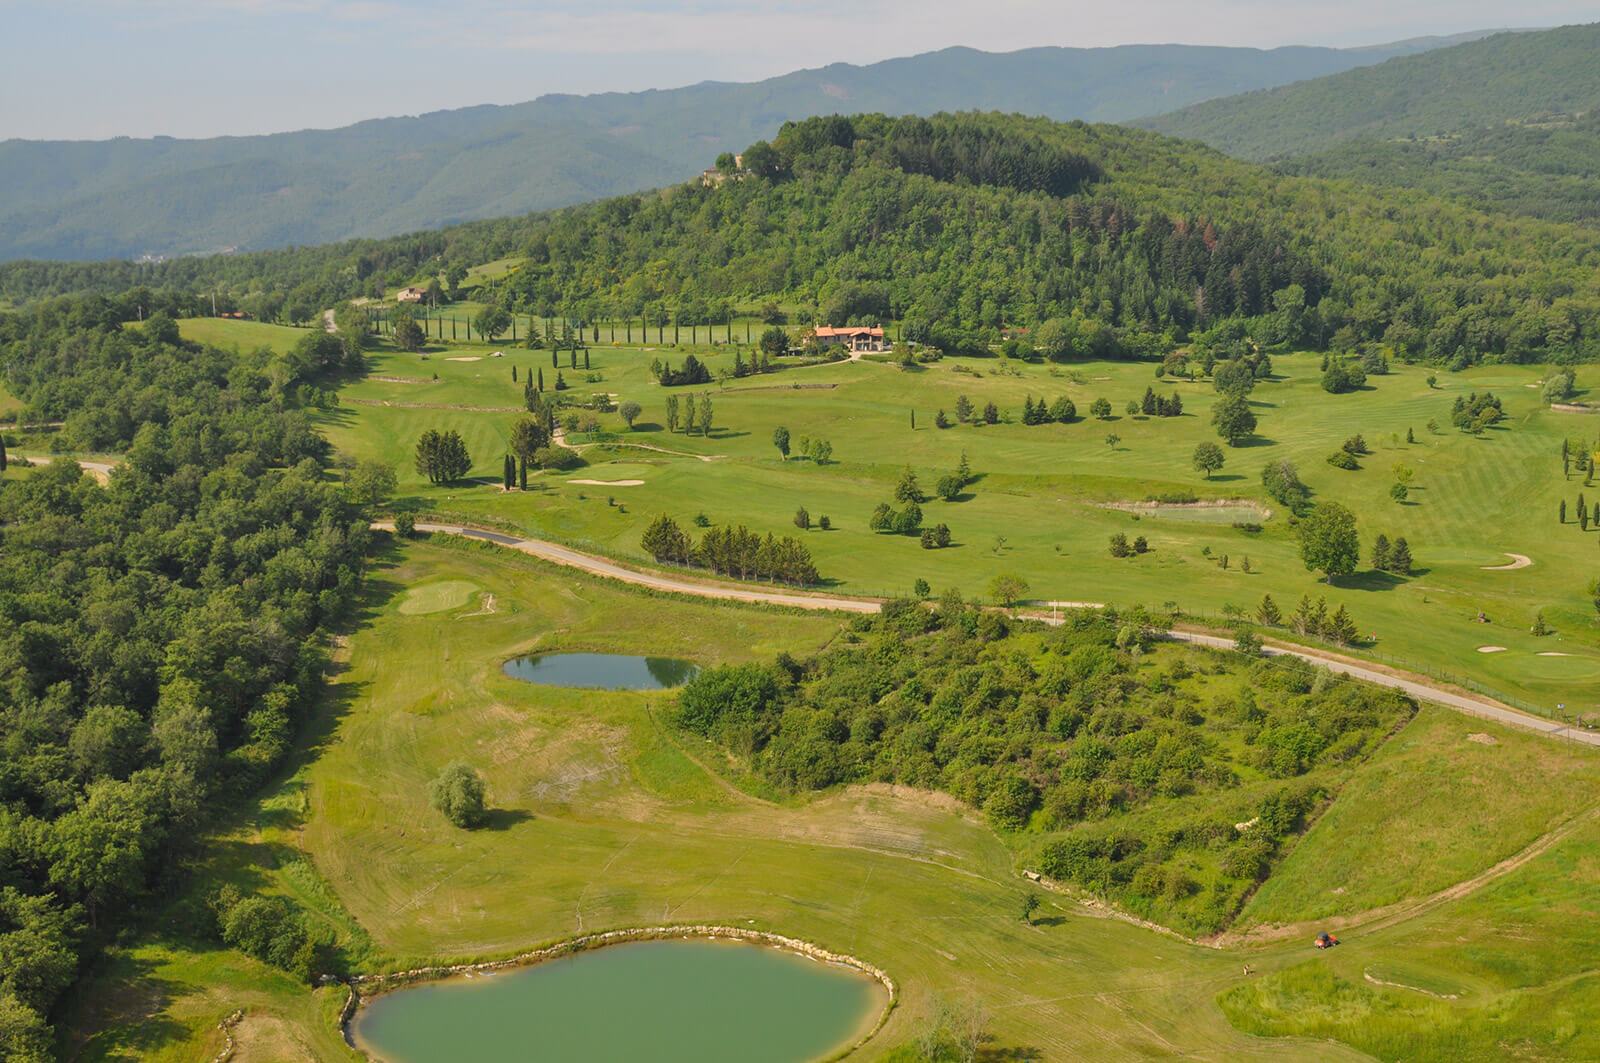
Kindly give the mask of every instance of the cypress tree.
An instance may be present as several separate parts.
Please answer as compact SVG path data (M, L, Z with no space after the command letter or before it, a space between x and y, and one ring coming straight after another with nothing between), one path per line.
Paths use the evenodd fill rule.
M519 483L520 489L525 491L527 488L527 463L524 459L520 464L519 477Z
M1558 518L1559 522L1563 524L1566 522L1567 514L1567 504L1564 498L1559 503L1559 513Z
M512 378L514 382L518 382L518 372L517 368L513 363L512 370Z
M537 386L537 390L542 393L544 386L542 368L538 369Z
M570 369L577 370L577 348L575 344L570 349Z
M6 471L8 462L3 436L0 436L0 472Z
M591 368L589 351L585 348L584 355L584 368L587 372Z
M505 489L509 491L513 487L514 473L514 460L509 453L505 455L503 466L503 482Z

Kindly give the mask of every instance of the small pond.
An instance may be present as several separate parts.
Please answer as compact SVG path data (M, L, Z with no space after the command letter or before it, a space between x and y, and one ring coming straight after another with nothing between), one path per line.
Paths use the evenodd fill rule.
M538 685L616 690L655 690L680 686L692 678L699 668L691 662L671 658L585 653L563 653L518 658L507 661L503 669L508 676Z
M803 1063L828 1056L869 1031L888 999L882 985L862 973L819 963L778 949L733 942L671 940L612 946L527 968L427 984L379 996L359 1012L351 1028L358 1045L386 1063L454 1063L461 1060L494 1061L650 1060L656 1063Z

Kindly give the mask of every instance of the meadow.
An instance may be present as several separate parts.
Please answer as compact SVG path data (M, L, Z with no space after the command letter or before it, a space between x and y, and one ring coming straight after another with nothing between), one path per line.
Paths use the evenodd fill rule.
M203 898L222 881L292 897L336 940L344 969L368 971L510 954L587 931L645 923L711 921L796 935L884 967L902 984L902 1004L860 1058L910 1060L935 998L981 1002L990 1035L982 1059L1489 1059L1509 1037L1536 1059L1591 1056L1599 997L1583 971L1599 944L1591 889L1600 785L1594 755L1426 707L1355 777L1246 910L1241 937L1210 948L1124 921L1051 891L1030 923L1018 918L1026 835L997 834L957 801L923 791L864 785L775 803L734 786L714 751L691 744L665 724L671 693L567 691L509 680L499 663L534 650L668 653L705 663L768 660L780 650L809 655L840 635L839 618L653 596L478 544L387 541L373 563L359 626L342 645L324 707L288 774L211 846L191 891L157 916L147 939L118 948L81 990L74 1059L201 1059L222 1049L219 1020L241 1008L235 1060L355 1059L334 1031L341 988L312 990L207 938ZM488 780L490 825L472 833L452 828L427 806L426 780L457 757L475 764ZM1397 878L1374 867L1405 851L1426 851L1431 874ZM1346 943L1327 956L1307 948L1313 927L1337 926ZM1405 1022L1431 1023L1427 1039L1397 1048ZM1437 818L1440 779L1455 777L1448 823ZM1561 800L1519 793L1535 775ZM1505 853L1524 857L1520 867L1495 867Z
M1452 374L1398 364L1351 395L1322 391L1320 355L1274 355L1274 375L1250 395L1259 433L1243 447L1224 447L1226 466L1207 480L1190 463L1195 444L1216 438L1209 416L1217 395L1209 381L1157 379L1148 363L1104 362L1058 366L998 358L950 359L909 369L874 359L794 369L675 391L711 395L715 415L710 435L665 430L665 390L649 374L653 358L677 362L692 351L720 374L734 361L728 346L595 345L586 371L549 352L462 342L412 354L378 347L368 376L340 389L341 407L318 415L330 440L349 459L377 459L397 467L401 485L396 508L487 522L642 563L641 531L660 512L688 527L696 515L779 535L796 533L792 518L800 506L833 526L804 535L827 589L854 594L906 596L917 579L979 598L998 573L1020 574L1032 599L1175 605L1191 616L1215 621L1232 606L1250 613L1269 592L1286 613L1303 594L1346 606L1369 643L1358 655L1462 682L1544 715L1577 716L1600 711L1600 656L1591 582L1600 572L1600 528L1579 529L1574 508L1583 474L1561 475L1561 439L1587 439L1600 430L1600 419L1551 411L1539 401L1540 366L1491 366ZM638 402L644 412L630 431L615 414L598 414L599 434L570 436L589 464L576 472L536 474L525 493L499 490L500 465L528 375L542 370L549 389L560 371L575 400L599 392ZM1316 500L1337 500L1357 514L1364 558L1356 573L1329 586L1304 567L1290 521L1259 485L1262 466L1281 459L1294 461ZM924 551L915 538L871 532L866 519L910 464L926 493L965 453L977 478L957 501L924 503L925 524L948 523L953 547ZM413 441L427 427L459 430L473 458L472 480L434 488L411 467ZM1202 500L1244 499L1273 511L1257 530L1193 519L1197 511L1133 512L1109 507L1188 492ZM1449 426L1453 400L1486 389L1501 398L1507 418L1477 437ZM1366 565L1373 538L1406 537L1417 565L1410 579L1373 571ZM205 339L291 344L299 332L248 323L205 322ZM771 440L777 426L832 443L834 460L826 466L779 454ZM1025 427L1018 416L1026 396L1073 399L1078 421ZM960 395L1000 407L1001 424L933 427L937 410L952 417ZM1123 408L1148 388L1183 398L1180 418L1131 416ZM1333 468L1324 459L1359 432L1371 449L1358 472ZM1115 532L1147 537L1150 553L1113 561L1105 544ZM1389 499L1396 464L1413 472L1405 504ZM1497 571L1509 552L1529 556L1530 567ZM1114 410L1106 420L1089 417L1089 405L1103 396ZM1529 632L1539 612L1554 634L1537 638ZM577 480L645 482L612 488ZM1569 520L1558 524L1560 501L1568 501Z

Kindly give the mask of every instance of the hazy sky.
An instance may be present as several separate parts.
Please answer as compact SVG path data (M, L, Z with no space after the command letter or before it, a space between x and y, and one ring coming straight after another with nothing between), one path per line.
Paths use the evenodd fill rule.
M1507 25L1550 26L1600 20L1597 1L1526 0L1512 7L1500 0L1209 0L786 0L758 5L718 0L558 0L523 4L508 0L0 0L9 47L0 74L0 138L70 139L163 135L194 137L337 126L367 118L490 103L514 103L552 92L584 93L671 87L707 80L746 81L839 61L863 63L961 44L996 52L1041 45L1089 47L1129 43L1199 43L1269 47L1286 44L1354 45Z

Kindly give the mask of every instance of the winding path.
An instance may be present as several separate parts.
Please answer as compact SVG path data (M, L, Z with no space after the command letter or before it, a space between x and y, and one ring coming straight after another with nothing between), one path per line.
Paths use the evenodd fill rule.
M1479 566L1486 571L1504 571L1515 570L1531 566L1533 562L1528 556L1514 553L1506 552L1506 556L1512 559L1510 563L1493 566Z
M416 530L476 538L586 572L661 591L702 597L821 610L873 613L881 610L882 600L749 588L725 583L627 567L615 561L545 541L460 525L417 523ZM1516 710L1493 700L1439 686L1420 676L1302 647L1271 643L1262 645L1263 655L1294 657L1335 673L1398 690L1416 699L1437 704L1465 714L1564 740L1600 747L1600 733L1570 727L1559 722ZM1167 639L1211 648L1232 649L1234 639L1191 630L1175 629L1166 633ZM392 521L374 522L374 530L393 531ZM1029 614L1029 618L1049 623L1060 622L1050 616Z

